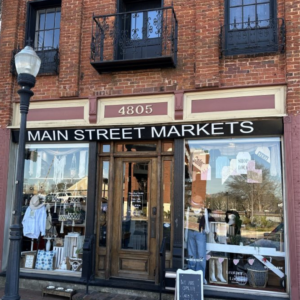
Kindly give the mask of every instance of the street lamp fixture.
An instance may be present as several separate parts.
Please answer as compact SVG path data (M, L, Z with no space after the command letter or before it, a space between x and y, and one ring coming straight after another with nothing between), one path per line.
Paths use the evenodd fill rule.
M36 80L35 78L40 70L41 61L31 46L27 46L15 56L15 63L18 76L17 82L21 87L21 89L17 91L20 96L20 110L21 118L19 136L19 141L16 178L15 183L15 197L13 205L12 218L12 224L10 228L10 241L8 263L6 273L5 296L1 299L6 300L19 300L19 284L20 262L21 250L22 228L21 217L23 197L24 168L25 160L26 126L28 110L29 110L30 99L34 94L31 90L35 85Z

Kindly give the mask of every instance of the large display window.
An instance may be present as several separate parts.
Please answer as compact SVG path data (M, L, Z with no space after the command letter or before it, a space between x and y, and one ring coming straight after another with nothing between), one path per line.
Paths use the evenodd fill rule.
M286 283L285 250L285 232L284 209L281 157L281 145L280 138L271 137L265 138L186 140L185 147L185 211L184 218L185 230L184 241L186 267L196 270L202 269L205 274L206 285L220 285L229 287L268 290L280 292L285 292Z
M80 276L82 267L82 254L85 231L85 226L88 180L88 144L27 144L26 149L22 211L23 217L22 221L23 227L21 270L25 272L30 272L63 274L75 276Z

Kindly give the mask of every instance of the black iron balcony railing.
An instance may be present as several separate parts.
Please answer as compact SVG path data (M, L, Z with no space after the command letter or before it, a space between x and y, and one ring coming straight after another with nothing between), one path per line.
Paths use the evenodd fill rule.
M274 19L250 21L250 19L246 22L240 23L234 22L234 23L225 25L221 27L220 36L220 40L221 56L235 55L240 54L251 54L266 53L279 52L283 53L285 50L285 23L283 18L275 18Z
M93 22L91 48L91 65L99 72L107 72L134 69L162 67L176 67L177 59L177 30L178 26L176 16L173 7L163 7L165 8L152 9L98 16L93 16Z
M59 54L59 49L55 48L44 47L46 48L42 48L35 50L38 56L40 57L41 61L41 66L38 75L46 75L44 74L50 75L54 75L59 73L59 61L60 63ZM12 51L11 67L11 70L10 70L12 74L16 75L16 72L14 58L17 53L21 51L21 50L22 49L18 48Z

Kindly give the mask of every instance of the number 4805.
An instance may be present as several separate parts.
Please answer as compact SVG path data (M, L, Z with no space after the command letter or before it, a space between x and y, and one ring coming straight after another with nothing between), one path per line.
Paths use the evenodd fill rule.
M149 114L151 114L153 110L152 107L152 105L139 105L135 107L133 106L122 106L118 113L122 115L130 115L137 114L139 115L144 113Z

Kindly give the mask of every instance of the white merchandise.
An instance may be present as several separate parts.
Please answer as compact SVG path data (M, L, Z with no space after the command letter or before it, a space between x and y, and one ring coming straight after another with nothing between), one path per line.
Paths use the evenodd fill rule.
M23 232L24 236L34 239L38 238L40 234L43 236L45 235L46 225L46 210L45 206L43 206L35 210L31 209L30 205L26 211L22 222L23 226Z
M79 164L79 168L78 177L81 178L85 177L86 175L86 156L87 152L85 149L84 151L80 151Z
M63 178L64 180L64 171L66 163L66 155L64 155L60 157L56 156L54 158L54 169L53 180L56 184L62 181Z

